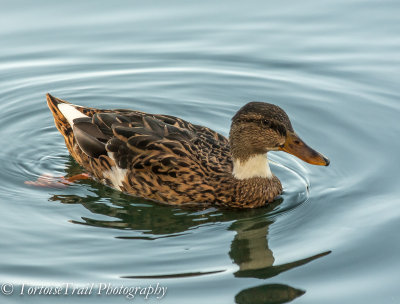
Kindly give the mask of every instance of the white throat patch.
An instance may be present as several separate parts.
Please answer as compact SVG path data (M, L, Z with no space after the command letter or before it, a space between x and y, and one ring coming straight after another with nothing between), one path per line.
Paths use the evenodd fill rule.
M234 160L233 167L233 173L234 177L241 180L256 177L269 178L270 180L273 176L272 172L271 172L266 154L259 154L249 158L249 159L243 162L237 159Z

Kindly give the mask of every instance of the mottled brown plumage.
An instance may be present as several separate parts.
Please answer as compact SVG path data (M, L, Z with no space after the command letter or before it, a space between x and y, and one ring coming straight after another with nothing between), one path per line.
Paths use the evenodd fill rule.
M129 194L160 202L175 205L211 205L228 207L251 208L262 206L274 199L283 189L277 177L273 175L267 177L254 175L248 178L239 178L233 172L234 164L244 164L255 156L266 153L271 150L282 149L289 134L295 134L286 113L278 107L267 103L253 102L246 105L233 117L230 135L230 140L208 128L190 123L177 117L144 113L139 111L123 110L101 110L76 106L47 94L48 105L53 114L56 126L64 138L68 149L73 158L98 181Z

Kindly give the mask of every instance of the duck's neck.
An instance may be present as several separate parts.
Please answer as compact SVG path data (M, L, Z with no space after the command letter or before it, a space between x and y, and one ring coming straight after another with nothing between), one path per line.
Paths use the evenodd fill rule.
M232 173L235 178L241 180L257 177L272 179L273 175L270 169L268 161L266 154L256 154L252 155L245 159L237 158L233 158L233 171Z

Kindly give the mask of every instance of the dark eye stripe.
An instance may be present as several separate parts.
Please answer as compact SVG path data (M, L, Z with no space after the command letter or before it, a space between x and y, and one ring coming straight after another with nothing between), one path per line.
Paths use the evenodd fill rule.
M286 136L286 127L282 124L276 121L263 119L240 119L239 122L256 123L260 123L264 126L268 127L275 130L277 132L283 136Z

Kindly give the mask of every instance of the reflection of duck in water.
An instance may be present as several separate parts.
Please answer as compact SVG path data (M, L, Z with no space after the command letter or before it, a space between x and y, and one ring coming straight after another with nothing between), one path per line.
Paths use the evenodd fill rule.
M263 284L263 280L271 278L281 273L305 264L323 256L330 252L325 252L300 260L281 265L274 265L275 259L269 246L267 237L269 228L274 221L267 216L279 207L283 199L276 200L261 210L216 210L210 209L200 213L196 210L171 208L167 206L155 204L147 201L130 197L124 194L89 181L85 181L93 186L90 190L95 193L83 196L73 195L54 195L50 200L70 204L80 204L93 213L93 216L71 221L76 224L115 229L118 238L127 241L145 240L150 241L167 237L178 237L198 226L211 223L231 223L227 229L237 232L231 243L229 255L238 268L233 274L236 278L255 278L260 280L261 285L251 286L238 292L235 298L237 303L284 303L302 295L305 291L283 284ZM226 272L226 269L217 269L206 272L190 268L190 271L182 273L162 273L150 276L145 273L131 273L123 278L142 279L164 279L211 275ZM80 168L71 161L68 167L68 176L80 174ZM123 236L118 236L118 230L124 230ZM126 231L132 231L131 235L127 235Z
M329 165L329 160L319 153L309 147L296 135L286 114L281 108L271 104L260 102L251 102L240 109L233 118L229 139L205 127L195 125L176 117L165 115L156 115L130 110L101 110L76 106L47 94L47 102L54 116L56 126L63 136L70 153L76 161L96 179L118 190L148 199L176 205L197 203L204 205L249 208L260 207L273 200L283 190L280 181L270 171L266 155L268 151L281 150L292 154L312 164L321 165Z
M235 263L239 266L239 270L234 273L235 277L267 279L277 276L281 273L295 268L313 261L330 253L330 251L325 252L306 258L292 262L280 265L273 265L275 260L272 250L269 247L267 238L269 226L274 222L263 217L244 221L236 221L231 225L230 230L235 230L237 233L231 245L231 251L228 253ZM253 304L261 303L265 304L272 303L286 303L304 294L306 292L287 285L279 284L263 284L241 290L235 297L235 302L240 304L244 303Z

